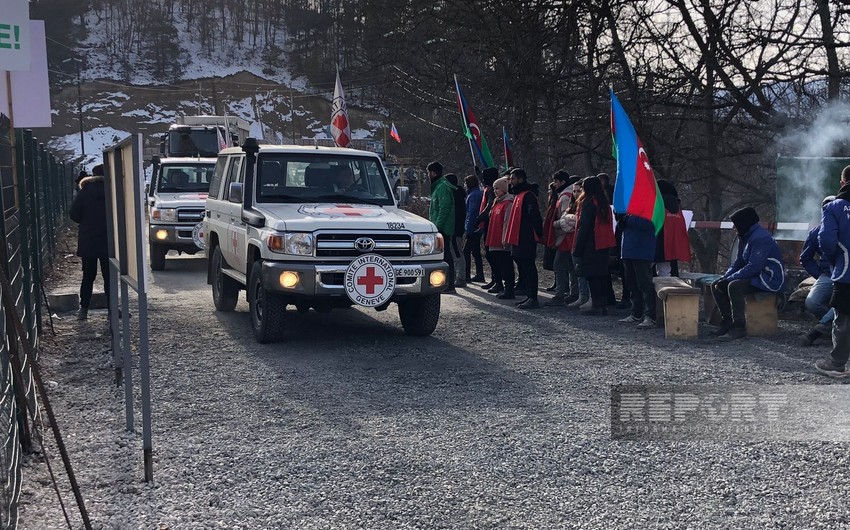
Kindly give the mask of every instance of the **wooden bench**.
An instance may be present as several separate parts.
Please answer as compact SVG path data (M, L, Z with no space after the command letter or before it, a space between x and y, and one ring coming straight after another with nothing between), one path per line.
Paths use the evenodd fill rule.
M745 295L746 312L746 331L749 336L768 336L778 334L778 323L777 294L772 292L756 292Z
M704 316L704 320L708 325L719 326L722 322L722 317L715 303L711 289L711 285L716 279L720 278L721 275L697 272L681 272L680 277L701 290L703 296Z
M693 287L683 280L677 277L654 277L653 283L659 301L656 305L656 321L664 323L665 338L687 339L698 337L698 332L700 289Z

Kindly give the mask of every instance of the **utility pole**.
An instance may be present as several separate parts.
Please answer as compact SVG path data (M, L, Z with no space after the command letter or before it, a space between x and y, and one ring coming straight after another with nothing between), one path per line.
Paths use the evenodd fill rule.
M80 135L81 147L81 155L84 162L86 154L85 150L84 133L83 118L81 96L81 72L82 62L79 58L71 57L71 58L63 60L63 63L67 63L71 61L76 61L76 70L77 106Z

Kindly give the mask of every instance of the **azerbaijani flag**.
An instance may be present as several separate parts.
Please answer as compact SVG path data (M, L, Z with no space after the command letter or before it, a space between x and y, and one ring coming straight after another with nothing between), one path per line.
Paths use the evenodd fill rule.
M401 143L401 139L399 134L394 123L392 123L390 132L390 136L394 139L399 143Z
M515 167L510 143L508 134L505 127L503 127L503 141L505 157L506 169L511 167Z
M617 161L617 175L614 192L613 205L615 212L633 215L651 221L655 227L656 234L661 230L665 217L664 204L646 153L624 109L612 89L609 89L611 100L611 128L613 140L614 154Z
M483 168L494 167L493 159L486 140L481 132L477 119L469 107L455 75L458 108L461 115L464 135L471 140Z

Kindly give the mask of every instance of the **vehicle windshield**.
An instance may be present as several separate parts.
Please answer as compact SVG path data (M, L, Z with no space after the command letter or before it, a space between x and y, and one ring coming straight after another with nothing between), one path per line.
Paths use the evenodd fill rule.
M222 134L221 130L215 127L195 128L182 127L169 130L168 135L168 155L174 157L193 157L197 156L206 157L216 156L220 149L220 139Z
M180 165L164 165L160 167L159 174L157 180L157 191L167 193L190 192L208 192L215 168L212 164L182 164Z
M384 205L394 205L393 199L385 178L382 165L378 159L371 157L321 154L310 155L298 154L269 153L260 155L257 162L257 202L345 202Z

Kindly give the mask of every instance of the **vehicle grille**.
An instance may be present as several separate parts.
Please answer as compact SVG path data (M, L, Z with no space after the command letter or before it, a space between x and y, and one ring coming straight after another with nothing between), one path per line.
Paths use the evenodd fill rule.
M202 221L204 217L204 208L179 208L177 214L178 222L185 223L197 223Z
M355 234L347 233L319 233L316 239L316 256L334 258L353 258L366 253L372 253L387 257L411 257L411 235L401 233L381 233L365 234L359 233ZM374 251L362 252L355 247L355 241L363 237L371 238L375 243Z

